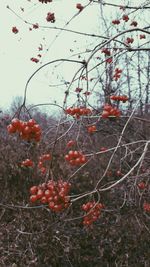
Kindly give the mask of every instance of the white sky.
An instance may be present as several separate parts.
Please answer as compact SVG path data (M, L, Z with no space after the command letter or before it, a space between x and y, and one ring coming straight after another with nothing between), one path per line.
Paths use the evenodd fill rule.
M85 39L75 35L76 34L70 34L63 32L60 35L52 45L51 44L55 38L56 34L60 31L52 30L34 29L29 32L29 25L26 24L18 18L9 10L5 7L8 5L18 14L23 18L32 23L38 23L41 25L62 27L68 19L72 17L77 11L75 7L77 2L73 0L67 0L61 1L57 0L49 4L42 4L36 1L29 2L26 0L9 0L0 2L0 18L1 22L0 33L1 38L0 47L1 80L0 99L0 107L8 107L15 96L23 95L25 84L30 75L41 65L30 61L30 57L35 57L39 53L38 48L42 42L44 45L44 50L51 45L50 50L44 57L43 63L56 59L72 55L71 54L68 49L73 49L76 44L75 40L79 40L82 48L85 48ZM56 87L53 89L49 86L51 79L51 68L45 68L42 72L33 79L29 87L29 90L27 95L30 102L39 103L47 102L48 99L57 100L61 98L60 93L57 92ZM69 27L76 30L83 31L92 32L93 26L96 22L97 19L95 6L89 13L89 9L81 14L71 23ZM45 20L46 14L49 12L55 12L56 20L56 24L49 23ZM70 77L73 70L70 63L65 69L66 76ZM14 34L10 31L14 25L19 29L19 34ZM80 1L84 4L88 4L88 1ZM21 12L20 7L23 7L25 11ZM91 17L92 13L92 19L84 19L87 17ZM63 65L60 70L64 70ZM45 42L42 38L45 37Z
M40 44L44 44L44 50L41 54L45 53L46 49L50 46L49 50L42 59L42 64L54 59L65 58L72 55L71 48L75 52L84 51L88 43L93 42L92 38L87 38L77 35L64 32L61 32L60 36L54 41L56 34L60 32L59 30L41 29L35 29L29 31L30 26L22 21L9 10L5 7L8 5L19 15L24 19L32 23L39 23L39 25L63 27L64 25L77 11L75 7L77 2L81 3L84 5L90 2L86 0L79 1L75 0L53 0L53 2L48 4L42 4L35 0L27 1L29 0L0 0L0 34L1 38L0 45L1 84L0 93L0 108L7 108L16 96L23 96L25 86L26 82L30 76L41 65L30 61L30 57L36 57L39 52L38 48ZM58 103L62 104L65 88L48 87L55 82L56 76L52 73L53 69L51 66L43 70L33 78L29 86L27 97L28 101L35 104L47 102L53 102L55 99ZM99 30L96 25L99 25L98 6L94 4L83 11L69 24L68 28L79 31L95 33ZM70 80L76 68L74 64L61 64L58 70L60 76L61 72L66 80ZM54 12L56 17L56 21L54 24L46 22L45 18L48 12ZM14 25L19 29L19 34L13 34L11 30ZM117 4L125 2L124 1L116 0L112 2ZM131 1L131 2L140 4L141 0ZM109 15L112 9L108 9L108 17ZM20 7L24 8L24 12L21 11Z

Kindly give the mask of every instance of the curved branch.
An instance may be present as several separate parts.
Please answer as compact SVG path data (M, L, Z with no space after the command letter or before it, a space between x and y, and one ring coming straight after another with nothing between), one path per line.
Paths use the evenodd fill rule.
M59 59L51 61L47 63L46 63L37 69L30 77L26 83L25 87L24 96L23 102L22 106L24 106L26 101L26 97L27 91L28 86L31 80L35 75L36 74L43 68L47 66L56 62L65 61L63 62L77 63L85 65L85 62L83 61L72 60L66 59Z

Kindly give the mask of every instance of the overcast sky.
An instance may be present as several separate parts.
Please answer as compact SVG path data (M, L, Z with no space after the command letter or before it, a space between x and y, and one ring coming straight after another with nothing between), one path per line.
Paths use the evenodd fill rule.
M20 16L24 19L32 23L38 23L41 25L63 27L66 22L77 12L76 5L77 1L71 0L56 0L52 3L43 5L36 0L29 2L26 0L9 0L0 2L0 18L1 22L0 33L1 37L0 48L1 79L0 100L0 107L8 107L15 96L23 95L25 84L29 77L37 68L41 66L40 63L37 64L29 60L32 57L36 57L39 53L38 48L42 43L44 50L40 53L45 56L41 57L42 64L54 59L65 58L72 55L70 49L73 50L76 46L76 52L79 46L81 47L81 51L85 49L86 40L80 36L63 32L59 36L55 41L55 35L60 33L60 30L34 29L30 32L29 29L30 25L26 24L5 7L8 5ZM51 77L52 68L45 69L31 81L27 95L30 102L38 103L47 102L47 100L57 100L62 98L63 94L61 94L62 90L50 87L49 86L54 80L56 75ZM95 27L98 18L95 4L90 10L88 9L83 12L69 24L68 28L77 30L79 31L92 32ZM65 74L66 79L71 79L75 66L67 63L65 68L63 65L59 67L59 73L60 75L62 70L62 78ZM45 19L48 12L55 12L56 20L55 25L46 21ZM19 34L13 34L11 30L14 25L19 29ZM88 1L81 1L83 5L88 3ZM20 9L24 7L24 12ZM49 48L48 52L45 51Z
M16 96L23 96L25 85L28 79L36 69L46 62L56 59L69 57L74 53L85 50L86 46L88 48L93 41L92 38L86 38L78 35L47 29L37 29L29 30L30 25L26 24L6 7L7 5L19 15L23 19L33 23L39 23L39 25L63 27L70 18L77 13L76 4L78 1L75 0L53 0L53 2L48 4L42 4L35 0L6 0L4 1L0 0L0 19L1 23L0 32L1 39L0 46L1 83L0 94L0 108L7 108ZM66 87L53 87L52 84L57 84L57 75L59 75L59 81L62 76L66 81L70 81L74 72L79 66L72 64L61 64L53 74L54 69L54 65L43 70L32 79L28 89L27 98L30 103L36 103L52 102L55 100L60 104L62 104L65 88ZM71 29L91 33L100 33L97 25L100 25L99 18L99 13L97 5L95 4L87 8L69 23L68 29ZM43 47L41 62L37 64L31 61L30 58L35 57L39 54L38 48L42 43ZM48 12L54 12L56 17L56 22L53 24L46 21L46 16ZM19 34L14 34L11 29L14 25L19 29ZM83 0L79 2L85 5L90 2L87 0ZM119 4L119 3L123 4L124 1L114 0L113 3ZM131 1L131 2L140 4L141 0ZM108 17L111 13L111 8L108 8ZM56 38L56 33L59 36Z

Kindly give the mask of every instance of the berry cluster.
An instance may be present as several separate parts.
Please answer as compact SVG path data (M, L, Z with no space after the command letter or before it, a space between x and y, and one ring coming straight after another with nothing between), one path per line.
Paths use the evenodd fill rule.
M65 154L65 160L69 162L70 164L75 166L76 165L80 165L85 164L87 160L85 156L84 156L82 152L78 151L74 150L76 151L70 150L66 156Z
M16 34L20 31L15 27L12 27L12 32Z
M33 24L33 29L38 29L39 28L39 24L38 23L34 23L36 24Z
M127 36L126 42L127 44L135 42L133 41L135 40L131 37L132 38L128 37Z
M128 101L129 98L126 96L124 95L120 96L122 95L116 96L118 95L112 95L111 97L110 95L110 99L116 101L122 101L124 104L127 100Z
M75 89L75 92L80 93L83 89L78 87Z
M126 22L128 22L129 18L127 14L126 16L125 13L122 17L122 19Z
M54 13L48 12L47 15L46 19L48 23L49 22L54 23L55 21L55 17Z
M79 3L77 3L76 6L77 10L78 8L80 13L84 8L84 6L83 6Z
M87 203L82 205L82 210L86 212L86 215L84 216L83 223L84 225L89 226L98 219L101 213L101 209L104 208L104 205L100 203L95 204L97 203L95 202L87 202Z
M116 67L115 72L113 76L114 80L117 81L121 76L122 70L118 68L117 69Z
M106 62L108 63L112 63L113 59L112 61L112 57L109 57L111 55L111 53L109 49L107 48L103 48L101 51L101 53L104 53L107 57L108 55L108 58L106 58Z
M140 39L146 39L146 38L145 34L140 34Z
M132 26L136 27L138 25L137 21L131 21L133 22L129 25Z
M29 167L33 167L34 165L33 161L31 159L27 159L21 162L21 166Z
M68 194L70 190L71 184L67 182L60 180L56 181L50 180L46 183L44 183L37 186L33 186L30 188L30 192L31 196L30 197L30 201L33 203L37 201L38 201L43 204L48 204L50 210L57 212L61 211L68 207L69 203L70 203L70 199L68 195Z
M46 173L46 168L44 164L45 164L45 161L47 161L51 160L51 155L49 154L43 154L43 155L39 157L38 167L43 175L44 174Z
M103 48L101 51L101 53L103 53L108 56L112 55L111 54L109 49L107 48Z
M144 210L148 212L150 212L150 203L145 202L143 205Z
M94 125L90 126L88 126L87 131L88 129L88 133L92 133L96 132L96 126Z
M110 58L108 58L106 59L106 63L110 63L109 64L113 62L113 60L111 56Z
M88 96L92 93L88 91L87 91L86 90L83 94L87 96Z
M105 104L104 109L102 113L102 118L108 118L110 116L120 117L121 113L119 109L116 107L114 107L108 104Z
M43 3L47 3L46 4L50 2L52 2L52 0L39 0L39 2Z
M27 122L22 121L16 118L15 118L10 122L12 123L7 126L7 129L10 134L18 132L21 138L28 141L34 140L33 141L39 142L41 138L41 130L40 126L36 122L34 119L31 119Z
M30 60L33 62L38 63L39 61L39 59L32 57Z
M112 23L115 25L116 25L120 24L120 20L116 19L111 21L113 22Z
M91 112L91 109L83 107L71 107L73 108L68 108L64 111L68 114L74 116L76 116L76 118L81 118L79 117L83 115L87 115L91 114L92 110Z

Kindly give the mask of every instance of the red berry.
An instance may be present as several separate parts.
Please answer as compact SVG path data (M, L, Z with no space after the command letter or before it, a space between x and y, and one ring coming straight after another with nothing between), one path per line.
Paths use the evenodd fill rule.
M37 195L37 199L38 199L42 198L44 194L43 190L39 189L38 188Z
M120 24L120 20L116 19L117 20L112 20L112 22L115 26L116 23L116 25Z
M37 195L31 195L30 198L30 200L33 204L37 199Z
M73 166L76 165L76 160L73 159L68 162Z
M43 196L40 201L42 202L40 203L46 204L48 201L46 197L47 196Z
M110 64L111 62L112 64L113 59L112 61L112 57L109 58L108 59L107 57L106 62Z
M118 176L122 176L123 175L120 170L117 170L116 175Z
M75 92L80 93L83 89L78 87L75 89Z
M112 55L111 54L109 49L107 48L103 48L101 51L101 53L103 53L108 56Z
M46 198L49 198L51 196L51 192L48 188L47 190L45 190L44 194Z
M134 41L134 39L129 37L127 37L126 42L127 44L135 42Z
M140 39L145 39L146 38L145 34L140 34Z
M81 157L75 159L75 165L80 165L81 161L80 158Z
M33 62L38 63L39 61L39 59L32 57L30 60Z
M71 159L69 155L65 155L65 160L69 161Z
M37 122L33 119L30 119L27 123L29 127L33 127L36 123Z
M41 169L43 166L43 162L41 161L39 161L38 165L38 169L39 167Z
M54 13L48 12L47 15L46 19L48 23L49 22L54 23L55 21L55 17Z
M133 22L129 25L136 27L138 24L136 21L131 21Z
M140 182L138 185L139 189L143 189L142 190L146 188L146 186L145 182Z
M109 114L109 112L105 110L102 112L102 118L108 118Z
M39 124L35 124L32 128L32 131L36 132L40 132L41 130L40 125Z
M85 156L81 156L80 158L80 162L81 164L85 164L87 161Z
M81 154L77 151L73 151L73 157L76 158Z
M42 155L42 160L46 161L47 160L51 160L51 155L49 154L46 154Z
M10 123L7 127L7 128L8 133L12 134L10 133L15 133L16 132L16 128L11 124Z
M53 206L54 211L59 212L57 211L61 211L63 207L62 206L61 204L56 204L55 206L54 204L54 208Z
M75 157L74 156L74 151L70 150L68 153L68 156L71 158Z
M45 167L41 167L41 169L40 169L42 174L45 174L46 172L46 168Z
M20 31L15 27L12 27L12 32L16 34Z
M125 13L122 17L122 18L126 23L129 19L128 15L125 15Z
M94 133L96 130L96 126L94 124L93 126L89 126L88 129L89 134L90 133Z
M148 212L150 212L150 204L145 202L143 205L144 210Z
M68 148L74 145L75 145L76 142L74 140L70 140L69 142L68 140L67 146Z
M78 8L80 12L84 9L84 5L83 7L80 3L77 3L76 6L77 10Z
M104 110L110 112L110 111L112 108L112 106L108 104L105 104L104 106Z
M20 120L16 118L14 118L11 122L12 126L16 128L17 131L20 127Z
M38 23L34 24L33 25L34 30L35 29L39 28L39 27Z
M38 189L38 187L36 186L32 186L30 189L30 193L33 195L35 195L37 193Z
M49 201L49 208L52 209L54 208L55 204L52 200L50 203Z

